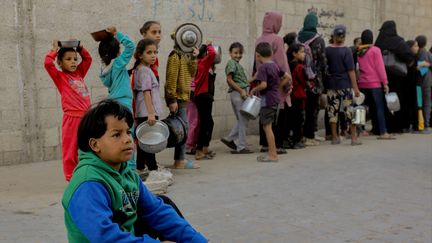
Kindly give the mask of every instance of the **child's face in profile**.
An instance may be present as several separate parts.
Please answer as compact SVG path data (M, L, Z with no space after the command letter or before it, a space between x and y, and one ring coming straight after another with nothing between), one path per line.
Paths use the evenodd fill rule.
M105 118L105 122L107 126L107 130L106 130L104 135L99 138L93 138L90 140L91 146L94 152L106 163L118 171L120 169L121 163L125 162L131 159L133 151L133 142L130 130L125 118L120 120L112 115L110 115Z
M66 51L68 52L64 53L63 58L60 60L58 60L58 63L60 67L63 71L72 72L76 71L77 67L78 58L77 57L77 53L73 51Z
M242 59L243 52L242 51L240 48L233 48L230 52L230 57L234 60L238 62Z
M145 47L145 49L140 58L142 63L147 66L149 65L153 65L155 63L157 55L157 49L156 45L149 45Z
M297 51L299 52L294 52L293 55L295 59L301 62L303 62L305 59L305 51L304 47L302 47Z
M152 24L149 29L145 32L143 34L143 38L150 38L156 41L157 45L159 45L161 38L161 26L158 24Z

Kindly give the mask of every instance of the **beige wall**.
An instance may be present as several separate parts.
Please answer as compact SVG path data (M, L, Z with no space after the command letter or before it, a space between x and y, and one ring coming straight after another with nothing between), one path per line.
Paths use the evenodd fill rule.
M366 28L372 29L376 35L383 20L392 19L397 21L399 34L407 39L413 38L420 33L427 34L431 44L432 0L366 0L362 1L334 0L306 0L302 1L288 0L142 0L105 1L69 0L2 0L0 33L1 43L0 72L1 76L0 97L0 165L12 164L57 159L61 158L60 134L62 114L60 100L58 93L43 67L44 56L50 48L51 40L55 38L64 39L75 37L81 40L90 51L94 59L91 69L86 78L94 102L106 97L106 89L102 86L97 74L100 64L97 54L97 44L91 39L90 32L98 30L110 25L116 25L120 31L127 33L135 40L139 40L139 29L144 21L152 19L160 21L162 25L163 38L160 48L160 69L162 84L164 83L166 58L173 44L169 36L176 25L186 22L194 22L200 26L206 39L210 39L223 47L223 61L217 68L216 101L214 105L214 115L215 123L214 138L227 133L234 121L229 100L226 92L227 88L224 78L224 66L228 58L228 45L234 41L240 41L245 45L246 51L242 63L250 74L254 41L261 31L262 17L266 10L279 10L285 15L281 35L291 31L297 31L301 28L305 14L311 10L317 11L320 18L320 32L327 36L334 24L342 23L348 26L348 44Z

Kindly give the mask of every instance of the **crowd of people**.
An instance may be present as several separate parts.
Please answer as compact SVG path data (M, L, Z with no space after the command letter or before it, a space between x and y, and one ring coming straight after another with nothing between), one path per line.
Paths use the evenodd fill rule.
M229 58L225 67L227 87L236 121L229 134L221 139L233 154L253 154L247 139L248 117L241 112L243 101L250 96L261 97L261 107L259 117L261 155L257 157L257 162L278 162L278 155L287 153L287 149L302 149L308 146L317 146L326 139L336 146L348 135L352 146L362 145L359 136L376 135L378 139L395 139L396 134L407 132L428 134L431 120L432 53L426 49L427 39L423 34L408 42L398 35L395 21L384 22L375 41L371 30L364 30L351 47L346 47L347 28L343 25L335 25L328 43L318 31L318 16L313 12L307 13L302 30L289 33L282 38L279 34L282 26L282 15L274 10L264 14L262 35L256 40L253 71L249 78L240 62L245 51L242 43L234 42L229 47ZM107 28L108 37L100 41L98 51L101 61L100 80L108 89L108 98L91 108L90 93L84 80L92 62L91 54L81 45L76 48L59 47L58 40L54 40L52 48L45 58L45 67L60 93L64 115L62 123L62 153L64 176L69 183L63 198L68 236L72 242L99 241L103 239L132 240L138 237L144 237L174 240L181 242L206 242L205 238L190 226L170 198L151 195L145 185L162 181L168 185L173 183L171 171L157 163L156 155L142 150L133 139L136 127L143 123L153 125L161 118L163 107L160 89L158 49L161 38L161 22L147 21L140 30L143 39L136 44L125 34L112 27ZM199 169L198 160L212 160L217 154L209 149L214 125L212 114L214 92L216 51L210 40L205 44L192 48L192 52L184 52L177 43L170 53L167 62L164 99L169 111L183 120L188 130L187 142L176 144L172 169ZM371 131L352 123L353 109L363 94L372 126ZM394 111L387 108L385 94L395 92L399 98L400 110ZM402 74L389 69L384 56L393 54L393 60L406 67ZM325 138L317 136L319 109L325 109ZM133 56L135 60L132 69L127 68ZM194 155L195 160L188 159L185 154ZM77 53L83 60L78 64Z

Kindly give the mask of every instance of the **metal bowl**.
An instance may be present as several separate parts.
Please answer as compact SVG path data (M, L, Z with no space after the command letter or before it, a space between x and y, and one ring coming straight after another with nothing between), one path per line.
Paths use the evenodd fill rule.
M69 40L67 41L59 41L58 43L59 47L66 48L76 48L80 45L80 41L78 40Z
M197 25L190 23L186 23L181 25L176 29L175 34L175 39L174 37L175 42L180 48L183 52L188 53L194 52L193 51L192 47L197 47L201 46L202 42L202 33L200 29Z
M101 30L99 31L98 31L91 33L92 36L95 41L101 41L111 36L112 38L112 34L111 34L105 30Z
M221 63L222 57L222 50L220 46L216 45L212 45L212 46L214 49L216 53L215 59L214 60L214 64L218 64Z
M156 153L160 152L166 148L168 140L169 134L169 130L166 124L160 121L156 121L155 125L150 126L147 122L142 123L137 127L136 131L136 135L141 149L148 153Z

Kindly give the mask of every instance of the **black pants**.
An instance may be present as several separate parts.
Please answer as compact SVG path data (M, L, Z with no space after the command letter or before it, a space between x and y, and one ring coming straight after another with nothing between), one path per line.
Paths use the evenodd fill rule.
M403 83L405 81L403 77L397 77L389 75L388 79L389 81L389 88L390 92L395 92L398 96L400 104L401 109L399 111L392 113L388 110L386 105L386 109L385 115L386 125L388 133L402 133L406 120L409 115L407 114L406 105L407 100L406 99L407 90L404 90L405 87Z
M145 222L139 219L138 218L134 226L135 230L135 235L138 236L142 236L145 234L149 235L151 238L155 239L159 239L160 241L164 241L165 239L162 234L155 229L150 226ZM181 218L184 218L180 211L176 205L171 199L166 196L162 195L157 196L161 198L164 203L171 206Z
M292 133L291 140L294 144L300 142L302 138L302 130L304 119L304 100L302 99L295 99L293 100L292 101L292 106L288 108L288 114L289 120L288 124L289 129Z
M311 92L307 92L307 95L305 107L305 117L304 128L303 132L305 137L310 139L314 139L315 135L315 131L317 126L317 118L319 110L319 101L320 95Z
M214 122L212 116L212 112L213 98L208 94L201 94L196 96L195 97L195 101L197 108L200 121L200 127L199 131L197 144L196 149L201 151L204 147L208 147L210 143L214 126Z
M158 168L156 159L155 154L144 152L138 145L137 147L137 155L136 164L138 171L144 169L146 165L148 169L149 170L157 170ZM149 117L138 117L140 118L136 118L136 127L142 123L147 121ZM158 119L157 115L155 119Z

